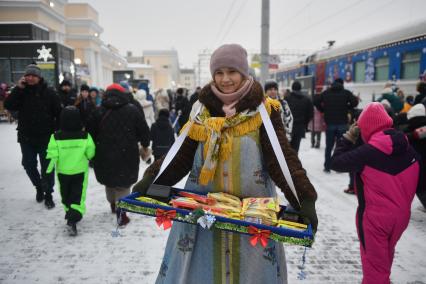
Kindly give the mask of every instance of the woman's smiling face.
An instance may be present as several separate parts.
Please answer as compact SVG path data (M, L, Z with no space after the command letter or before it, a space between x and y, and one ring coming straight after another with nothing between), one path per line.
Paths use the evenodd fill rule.
M214 81L217 88L222 92L226 94L228 94L233 93L239 89L244 79L241 73L240 73L236 70L232 68L228 68L224 67L225 68L219 68L214 74Z

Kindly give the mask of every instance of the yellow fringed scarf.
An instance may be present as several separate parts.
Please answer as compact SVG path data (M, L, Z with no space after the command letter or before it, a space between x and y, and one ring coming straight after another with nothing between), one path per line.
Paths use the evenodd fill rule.
M211 117L209 112L204 106L202 110L195 118L194 122L189 130L188 135L191 139L205 143L203 152L204 162L199 178L200 185L207 185L214 177L218 160L223 161L227 160L232 150L233 137L241 136L258 129L262 125L262 121L258 108L254 111L246 111L238 113L230 117ZM278 111L281 107L279 101L268 98L264 101L268 114L270 115L272 106ZM188 127L189 122L183 127Z

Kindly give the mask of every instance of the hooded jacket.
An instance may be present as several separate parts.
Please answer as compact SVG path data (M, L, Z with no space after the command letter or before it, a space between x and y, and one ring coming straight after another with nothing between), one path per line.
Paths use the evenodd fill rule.
M173 128L172 127L168 115L164 115L160 111L158 119L153 123L150 130L152 143L153 155L156 157L160 157L166 154L175 140ZM167 113L168 114L168 110Z
M364 246L362 222L364 211L371 210L382 213L388 216L401 213L409 215L411 204L417 188L423 186L419 179L420 166L418 154L414 150L409 144L407 138L403 133L393 129L389 129L371 134L367 143L354 149L354 145L344 137L337 144L331 163L331 169L341 172L356 172L356 177L355 184L359 205L357 213L358 217L358 224L360 232L360 240Z
M88 123L87 129L95 141L96 147L96 154L94 160L94 167L97 180L102 184L111 187L128 187L132 184L137 181L139 169L139 152L138 143L145 147L149 146L149 129L143 116L134 105L130 104L127 94L114 90L106 91L105 97L100 108L95 110Z

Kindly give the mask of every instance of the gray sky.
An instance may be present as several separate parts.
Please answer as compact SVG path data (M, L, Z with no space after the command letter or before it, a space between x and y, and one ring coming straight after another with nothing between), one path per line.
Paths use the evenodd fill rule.
M116 1L94 0L73 0L69 2L88 2L99 12L99 23L105 29L101 36L102 40L118 48L123 56L128 49L135 55L142 55L142 50L151 49L177 49L181 66L192 68L197 59L198 52L206 48L213 49L224 43L238 43L249 49L260 49L260 30L261 0L122 0ZM346 0L270 0L271 11L270 20L270 49L305 49L314 50L325 46L328 39L336 40L337 46L406 24L426 18L426 0Z

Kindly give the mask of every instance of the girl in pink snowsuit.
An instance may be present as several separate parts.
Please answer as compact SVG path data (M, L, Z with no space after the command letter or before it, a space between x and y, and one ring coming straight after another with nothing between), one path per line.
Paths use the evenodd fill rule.
M355 186L359 205L357 210L356 223L360 247L364 284L373 284L390 283L390 277L395 248L397 242L408 225L410 217L410 209L417 187L423 186L424 182L419 179L420 168L419 157L410 145L404 134L392 128L393 123L381 103L370 103L362 112L358 121L359 130L364 144L358 147L354 145L357 139L356 124L351 128L338 143L332 158L331 169L342 172L356 172Z

